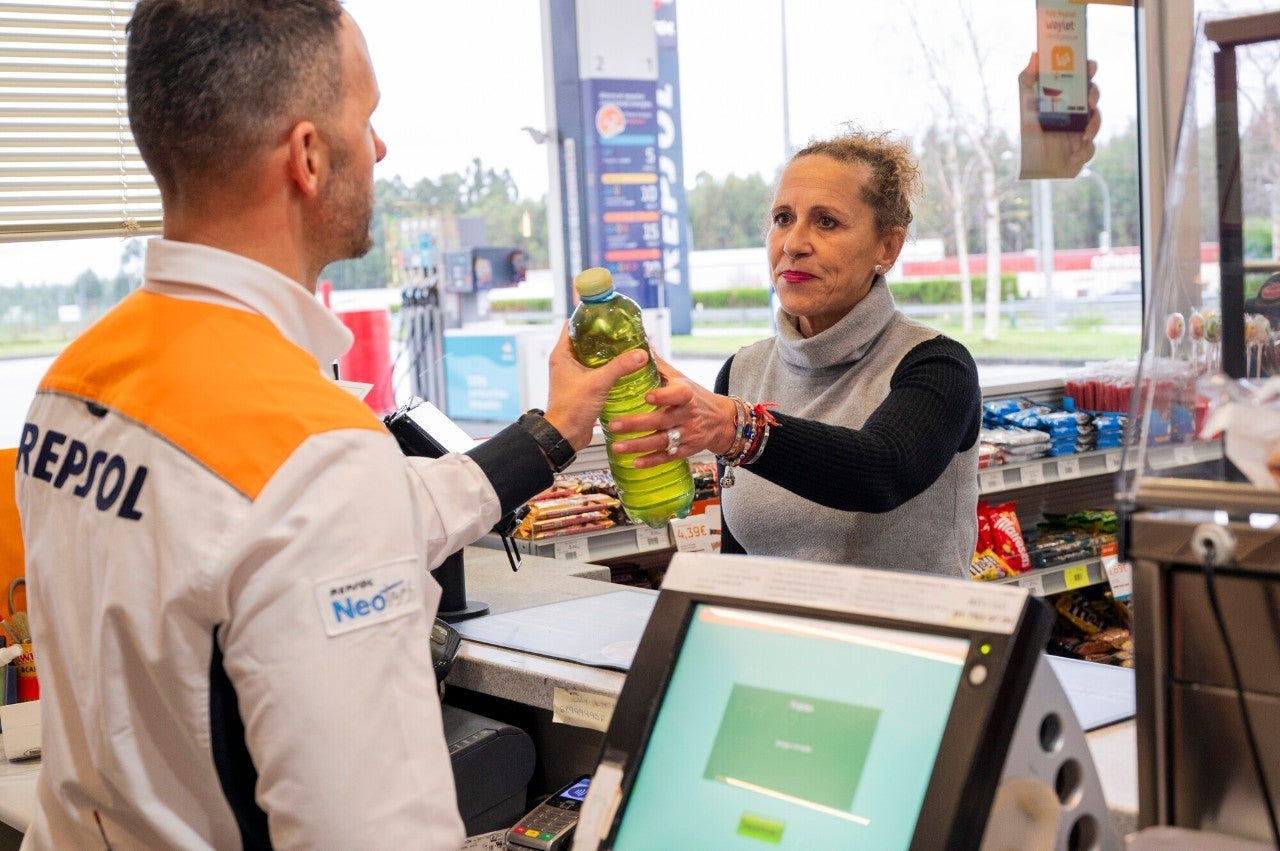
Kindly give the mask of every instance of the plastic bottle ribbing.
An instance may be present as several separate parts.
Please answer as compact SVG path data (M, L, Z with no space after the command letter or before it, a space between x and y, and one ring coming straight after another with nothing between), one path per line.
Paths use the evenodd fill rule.
M683 517L688 515L694 495L694 483L687 459L677 459L648 469L635 469L632 455L617 455L611 448L615 440L639 436L644 433L612 434L607 425L615 417L655 410L644 400L648 391L660 385L660 376L651 358L644 368L619 380L611 389L601 415L610 468L624 509L633 521L655 528L666 526L672 516ZM581 301L570 317L569 331L576 358L585 365L594 368L625 352L637 348L649 349L639 306L632 300L614 290L611 275L607 269L593 268L582 271L573 281Z

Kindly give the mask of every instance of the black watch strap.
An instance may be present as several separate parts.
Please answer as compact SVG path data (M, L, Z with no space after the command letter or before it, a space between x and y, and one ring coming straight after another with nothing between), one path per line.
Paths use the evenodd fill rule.
M544 416L544 411L534 408L521 415L517 422L534 438L546 455L554 471L561 472L575 459L576 453L572 445Z

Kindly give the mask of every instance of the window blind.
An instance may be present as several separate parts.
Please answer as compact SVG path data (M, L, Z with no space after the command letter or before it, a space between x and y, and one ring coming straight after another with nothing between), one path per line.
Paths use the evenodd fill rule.
M0 0L0 241L159 233L161 216L159 192L140 157L129 130L124 88L125 30L135 0Z

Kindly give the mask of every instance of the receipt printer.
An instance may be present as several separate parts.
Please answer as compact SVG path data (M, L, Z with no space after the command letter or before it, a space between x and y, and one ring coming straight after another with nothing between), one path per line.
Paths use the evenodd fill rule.
M442 709L444 732L451 759L459 810L469 836L509 827L517 821L526 810L526 789L535 767L535 748L529 735L521 729L444 703Z

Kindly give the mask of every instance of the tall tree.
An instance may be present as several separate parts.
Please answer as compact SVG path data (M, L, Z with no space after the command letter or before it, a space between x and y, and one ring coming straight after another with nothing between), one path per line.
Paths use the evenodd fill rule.
M695 186L686 192L692 236L692 247L696 250L723 249L755 247L762 245L772 193L771 188L758 173L742 178L730 173L723 181L718 181L710 174L701 171L695 178Z
M941 156L921 156L921 163L931 171L946 206L950 211L950 221L959 269L959 282L963 333L967 335L973 332L973 312L969 255L965 181L969 174L969 169L960 167L960 153L957 141L958 133L954 126L935 126L926 133L925 151L941 151Z
M1271 232L1271 259L1280 259L1280 160L1276 153L1280 148L1280 91L1277 87L1277 76L1280 72L1280 45L1269 43L1238 51L1242 59L1238 99L1248 109L1244 117L1245 127L1241 143L1241 172L1244 183L1245 215L1259 215L1269 220Z
M1265 42L1237 49L1238 77L1236 95L1242 124L1240 173L1243 183L1244 216L1266 217L1270 221L1271 239L1271 259L1280 259L1280 157L1276 156L1280 148L1280 42ZM1201 0L1197 5L1230 15L1266 10L1270 3L1243 3L1239 0ZM1201 140L1209 143L1201 151L1214 151L1212 135L1204 134ZM1210 215L1212 238L1216 240L1216 220ZM1201 196L1215 198L1215 192Z
M83 318L87 320L98 315L102 308L105 294L105 289L102 279L92 268L86 268L76 279L74 283L77 304L81 307Z
M949 43L925 38L918 8L912 4L906 8L935 96L942 105L950 129L963 135L976 165L980 179L987 261L983 339L992 341L998 338L1001 289L1000 270L1001 240L1000 199L997 182L997 164L1008 136L998 126L996 111L986 80L988 47L974 20L972 0L965 0L954 7L959 19L956 39ZM964 174L952 174L949 184L959 192L964 193ZM931 3L925 13L934 17L942 11L942 7ZM968 164L961 166L958 156L953 163L954 169L969 168ZM966 316L966 326L972 326L972 317ZM960 91L968 92L969 96L961 98Z

